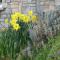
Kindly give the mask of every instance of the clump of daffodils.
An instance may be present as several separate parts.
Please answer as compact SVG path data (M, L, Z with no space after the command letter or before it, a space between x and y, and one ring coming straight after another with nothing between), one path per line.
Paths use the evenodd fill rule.
M17 30L21 29L21 26L16 22L20 21L19 22L21 21L27 24L28 23L32 21L33 22L34 22L38 19L37 18L35 15L34 16L32 11L28 11L28 14L23 14L19 12L15 12L15 13L11 15L10 25L14 28L13 29L17 31ZM8 23L8 21L9 20L5 19L5 23Z

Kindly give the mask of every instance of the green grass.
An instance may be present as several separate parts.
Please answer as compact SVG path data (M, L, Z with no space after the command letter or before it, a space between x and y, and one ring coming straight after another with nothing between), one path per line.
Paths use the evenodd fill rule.
M47 45L41 49L39 53L36 57L35 60L60 60L60 55L56 54L58 53L55 53L59 51L60 53L59 49L60 51L60 34L54 38L49 39L49 41Z
M32 49L33 53L33 55L31 58L29 58L27 57L26 59L22 56L20 56L18 60L54 60L60 60L60 54L57 53L60 52L60 34L54 38L49 38L48 43L49 44L44 45L44 46L38 50L38 49L36 50L35 48ZM16 60L16 59L18 56L16 56L18 49L17 50L17 45L20 46L17 44L16 46L16 44L18 40L17 41L18 38L15 32L11 31L2 31L4 32L0 32L0 60L9 60L7 59L12 60ZM18 54L19 55L20 54L20 50ZM39 51L37 53L37 50ZM31 59L32 57L33 57L33 59ZM13 35L14 35L14 36L13 37ZM13 58L14 59L12 59L12 58ZM28 59L27 59L27 58L28 58Z

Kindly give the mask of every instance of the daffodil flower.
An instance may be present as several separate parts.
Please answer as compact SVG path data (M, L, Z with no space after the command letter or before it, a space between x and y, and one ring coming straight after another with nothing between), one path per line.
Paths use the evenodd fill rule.
M20 24L14 24L13 27L13 29L17 31L18 30L22 27L18 25Z
M17 15L13 14L12 13L11 18L12 20L16 20L17 19Z
M29 12L28 10L28 15L31 16L33 15L33 11L31 9Z
M8 24L8 22L9 24L8 19L6 19L4 20L5 24Z
M19 12L15 12L15 14L17 18L21 16L21 13Z
M12 25L16 24L17 20L11 20L10 23Z
M23 18L23 22L28 23L30 22L30 17L25 15Z
M37 16L32 16L31 19L32 22L36 22L37 20Z

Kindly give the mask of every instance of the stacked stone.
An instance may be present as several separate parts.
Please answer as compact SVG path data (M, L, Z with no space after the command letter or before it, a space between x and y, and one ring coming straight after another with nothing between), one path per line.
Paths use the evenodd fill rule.
M37 12L36 9L36 0L22 0L22 12L25 13L26 13L30 10L32 10L35 14Z
M9 6L12 13L16 12L21 11L21 0L6 0L7 5L10 5L6 8L9 8Z
M30 10L31 10L35 11L33 12L36 13L36 0L6 0L6 2L8 6L7 8L11 7L10 8L10 11L11 9L12 13L20 11L19 12L27 13L26 12Z

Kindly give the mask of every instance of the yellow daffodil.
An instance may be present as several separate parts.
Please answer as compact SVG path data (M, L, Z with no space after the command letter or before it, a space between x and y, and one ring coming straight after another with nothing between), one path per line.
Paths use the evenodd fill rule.
M20 19L23 20L23 19L25 15L26 14L21 14Z
M15 16L16 14L18 17L22 14L19 12L15 12Z
M31 16L33 15L33 11L31 9L29 12L28 10L28 15Z
M17 19L17 15L13 14L11 15L11 19L16 20Z
M13 29L17 31L18 30L22 27L18 25L20 24L14 24L13 27Z
M32 16L31 18L32 22L35 22L37 20L37 16Z
M26 14L21 14L19 17L19 21L22 21L24 19L25 15Z
M30 22L30 17L25 15L23 18L23 22L27 23Z
M17 20L11 20L10 23L12 25L16 24Z
M5 19L4 23L5 21L5 25L6 24L10 23L8 21L8 19Z

